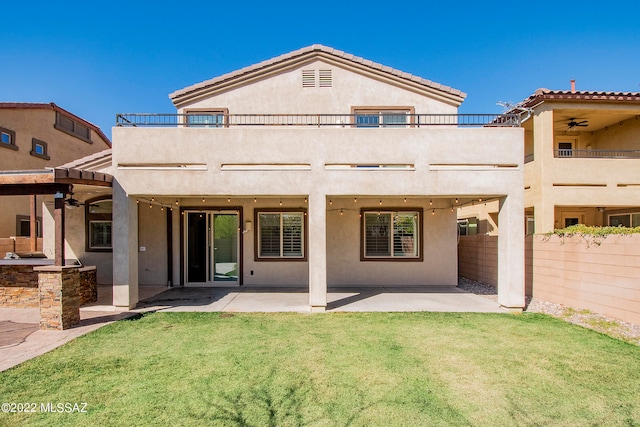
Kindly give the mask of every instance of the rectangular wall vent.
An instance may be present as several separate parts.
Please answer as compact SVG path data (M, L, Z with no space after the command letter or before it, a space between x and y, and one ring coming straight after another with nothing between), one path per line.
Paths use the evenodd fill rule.
M302 70L302 87L305 88L309 88L314 87L316 86L315 81L315 70Z
M321 70L323 69L319 70L319 87L332 87L332 70L330 69Z
M316 87L327 88L332 88L332 69L323 69L319 70L311 69L302 69L302 88L312 88Z

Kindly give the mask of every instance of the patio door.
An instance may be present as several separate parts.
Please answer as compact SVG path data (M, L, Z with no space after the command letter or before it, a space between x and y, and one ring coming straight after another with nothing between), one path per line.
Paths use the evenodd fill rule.
M232 285L239 284L239 248L240 236L238 211L187 211L185 225L186 229L185 236L186 240L185 245L186 249L185 260L185 284L221 284Z

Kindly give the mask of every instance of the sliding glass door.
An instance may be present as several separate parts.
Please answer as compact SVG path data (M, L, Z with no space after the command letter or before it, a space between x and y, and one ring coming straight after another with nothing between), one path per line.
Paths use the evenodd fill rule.
M218 282L226 282L230 284L238 284L239 276L239 244L240 240L239 219L239 211L186 211L186 218L186 255L186 284L214 284Z

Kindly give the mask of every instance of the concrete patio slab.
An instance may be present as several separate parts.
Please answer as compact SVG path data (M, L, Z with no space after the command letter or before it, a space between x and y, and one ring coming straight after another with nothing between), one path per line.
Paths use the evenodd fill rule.
M327 311L394 312L421 311L459 312L485 312L506 313L496 302L478 296L464 291L456 287L341 287L329 288L327 296ZM281 287L249 287L181 288L174 288L147 299L139 305L139 310L168 311L208 311L253 312L310 312L307 288Z

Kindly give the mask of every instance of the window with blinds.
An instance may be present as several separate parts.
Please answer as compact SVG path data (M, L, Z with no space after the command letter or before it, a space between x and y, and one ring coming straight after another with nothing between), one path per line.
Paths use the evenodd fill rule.
M369 127L405 127L409 122L409 114L412 113L408 110L385 110L363 109L354 110L356 127L360 127L364 128Z
M419 258L419 223L421 215L421 211L365 211L362 216L363 220L363 241L362 246L363 250L362 259L368 259Z
M290 259L302 259L305 257L304 244L304 212L260 212L257 216L258 229L257 244L258 253L256 258L263 259L279 259L283 258Z

